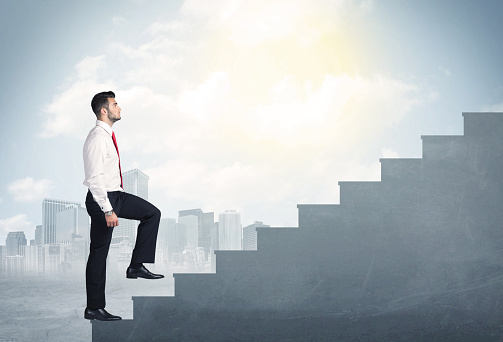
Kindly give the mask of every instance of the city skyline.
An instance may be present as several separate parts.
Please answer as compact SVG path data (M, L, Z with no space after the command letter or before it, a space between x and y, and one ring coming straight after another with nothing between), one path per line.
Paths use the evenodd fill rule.
M179 216L177 222L176 218L166 217L161 217L161 219L173 220L177 223L187 224L187 222L190 226L192 237L192 241L197 241L198 234L197 229L197 217L194 215L187 215L185 216ZM75 213L75 209L85 209L80 206L77 202L67 201L68 200L48 199L44 199L44 202L48 200L52 202L57 201L55 202L67 203L65 207L55 214L64 213L67 211L71 210ZM20 232L27 236L26 239L28 241L32 241L37 245L35 237L36 237L36 230L43 225L36 225L33 227L33 231L19 231ZM253 226L260 223L259 227L265 227L262 222L254 221L254 224L250 224L249 226ZM7 232L6 240L13 233L18 232L18 231L12 230ZM78 231L72 233L79 235L86 237L89 231L79 234ZM231 212L236 213L236 210L232 209L229 209L224 212L219 214L224 214L227 212ZM57 243L64 240L69 240L72 238L63 239L55 240L51 243ZM185 209L180 211L187 211L198 210L202 212L200 208L195 209ZM64 218L61 220L65 223L69 222L68 218ZM135 221L131 220L121 219L122 222L129 221ZM32 234L34 239L27 239ZM53 230L58 230L55 226ZM68 232L65 232L65 236L67 236ZM2 245L0 243L0 246L6 246L6 244ZM44 244L52 244L50 243L41 243ZM90 229L89 225L86 229ZM70 228L76 228L71 226ZM243 229L247 227L242 227ZM43 230L40 231L43 233ZM214 223L218 223L218 221ZM196 245L200 245L200 243Z
M83 266L88 252L90 225L89 217L85 208L79 203L66 200L44 199L42 202L43 224L35 227L35 239L31 239L29 245L24 231L9 231L4 245L0 245L3 251L0 255L0 274L8 276L31 274L46 274L46 270L52 274ZM249 231L246 238L247 242L245 247L244 229L241 224L241 213L234 210L227 210L219 215L219 222L214 222L214 212L204 212L198 208L179 210L178 220L173 218L161 218L156 254L158 259L155 264L163 265L169 271L173 266L179 271L209 271L214 260L212 255L215 250L233 250L256 249L257 232L252 232L256 226L267 226L258 221L246 227ZM109 260L120 271L125 260L130 258L135 239L135 235L138 222L134 220L120 219L119 228L114 229ZM123 172L124 190L148 201L149 185L149 176L137 168ZM216 237L212 236L216 228Z
M83 273L89 249L89 237L90 221L84 208L74 202L52 199L44 199L42 208L50 213L49 229L53 234L46 233L42 225L36 225L37 236L54 235L54 241L46 243L41 238L32 240L28 243L24 231L9 232L4 245L0 245L0 276L5 278L29 276L65 275L69 272L76 274ZM215 262L214 250L232 250L256 249L257 235L248 233L247 242L249 248L244 248L243 229L240 223L240 213L233 210L227 210L219 215L222 223L214 222L214 212L204 213L201 208L180 210L178 218L161 218L156 253L156 263L151 267L168 272L214 272ZM134 243L127 239L120 238L124 234L119 234L118 238L111 243L108 261L113 266L111 272L121 274L131 256ZM256 221L246 228L257 226L266 227L260 222ZM131 174L140 174L149 177L136 168ZM144 183L144 191L148 193L148 183ZM85 226L81 219L85 211ZM214 239L214 229L218 230ZM238 237L240 241L233 241Z
M126 191L148 200L148 180L149 176L137 168L123 172L125 192ZM85 212L85 205L81 202L70 200L47 198L42 199L42 214L46 205L48 207L58 206L70 210L83 209ZM122 236L121 232L125 229L129 232L137 227L138 223L134 220L119 219L119 226L124 225L124 229L116 229L114 232L114 237L117 233ZM37 227L43 227L43 224L35 224L31 230L22 230L26 235L27 241L36 240L36 231ZM50 236L54 236L54 242L56 242L56 213L49 210L45 211L50 211L51 221L51 229L55 232ZM198 210L202 213L201 209L189 208L191 209L179 209L178 212ZM16 231L14 228L11 230L6 230L5 238L0 241L4 241L7 237L8 233ZM175 217L168 217L162 216L163 219L172 219ZM45 236L44 230L41 228L41 234ZM42 236L42 240L46 243L47 239ZM236 210L234 209L226 209L224 212L228 210ZM205 238L209 239L209 235ZM88 215L86 211L87 219Z

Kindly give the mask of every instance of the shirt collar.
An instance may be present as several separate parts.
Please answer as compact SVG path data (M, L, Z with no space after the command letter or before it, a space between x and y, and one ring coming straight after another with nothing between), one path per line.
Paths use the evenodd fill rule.
M106 123L100 120L96 120L96 125L101 127L106 130L111 137L113 132L111 127Z

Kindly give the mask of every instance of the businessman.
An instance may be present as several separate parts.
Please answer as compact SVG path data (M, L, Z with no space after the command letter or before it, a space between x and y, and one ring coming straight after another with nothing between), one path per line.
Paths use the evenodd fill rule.
M89 188L85 202L87 211L91 218L90 245L90 252L86 269L87 306L84 313L85 319L108 321L121 320L121 317L110 314L105 309L106 260L108 253L114 227L118 226L118 217L140 221L137 231L136 243L132 255L130 264L126 271L126 278L134 278L159 279L165 276L151 273L142 263L155 263L155 249L161 213L157 208L142 198L124 192L123 187L118 145L112 126L121 119L121 109L117 103L113 92L109 91L96 94L91 101L91 107L97 118L95 127L89 133L83 147L83 154L85 177L83 184Z

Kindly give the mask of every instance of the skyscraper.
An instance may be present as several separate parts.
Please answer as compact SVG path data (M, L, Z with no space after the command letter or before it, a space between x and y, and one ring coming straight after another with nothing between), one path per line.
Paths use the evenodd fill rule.
M176 232L177 222L176 224L176 219L172 218L161 218L160 222L157 241L162 243L164 250L163 256L163 260L167 265L171 261L172 255L176 252L180 252L177 247Z
M197 216L193 215L188 215L180 217L179 218L179 223L184 225L186 230L187 241L185 245L190 246L193 248L199 247L198 244L198 238L199 232L198 234L199 226L199 219Z
M43 232L42 225L37 225L35 231L35 245L39 246L44 244L43 243L44 239L43 238Z
M241 215L235 210L227 210L223 213L219 214L219 250L242 250L242 236Z
M257 221L254 222L254 223L243 228L243 250L257 250L257 235L256 228L259 227L271 227L268 225L264 225L263 222Z
M76 207L75 206L71 206L56 213L56 242L69 241L73 240L77 235L89 241L89 216L87 212L86 208L80 206Z
M52 199L44 199L42 205L42 220L43 242L45 244L51 244L56 243L57 239L56 225L57 217L57 213L70 207L81 207L80 203L76 202L65 201Z
M27 240L23 231L19 231L15 232L9 232L7 237L6 240L6 256L12 256L21 255L21 246L26 246L27 244Z
M134 169L125 172L122 174L123 178L124 191L137 196L148 201L148 184L149 176L138 169ZM119 225L113 229L112 243L117 243L126 238L134 244L136 232L139 222L135 220L130 220L119 218Z
M214 223L214 213L212 212L205 213L200 209L190 209L188 210L183 210L179 211L179 223L184 223L180 219L185 216L192 215L196 216L198 219L197 244L193 247L204 247L206 257L210 251L211 247L211 230Z
M219 222L214 222L211 228L211 247L212 251L219 250Z
M172 218L162 218L160 221L157 240L163 242L165 247L167 249L175 243L175 231L176 219Z
M203 213L201 219L199 235L199 247L203 247L205 251L207 256L211 249L212 244L211 243L211 234L214 223L214 212L210 212L206 213Z

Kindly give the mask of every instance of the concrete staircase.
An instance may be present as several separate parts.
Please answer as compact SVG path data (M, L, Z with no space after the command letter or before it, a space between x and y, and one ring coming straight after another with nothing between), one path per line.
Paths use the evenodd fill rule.
M266 341L289 340L357 340L364 335L392 340L390 331L399 332L409 340L424 340L457 326L453 336L480 338L484 334L499 334L498 318L503 317L503 307L499 302L503 293L503 113L464 113L464 136L422 136L423 156L419 159L381 159L381 182L340 182L340 205L298 204L299 228L258 228L258 251L216 251L216 274L175 274L175 297L134 297L134 318L112 323L93 322L93 341L130 341L257 340ZM465 321L477 323L466 326Z

